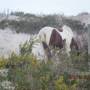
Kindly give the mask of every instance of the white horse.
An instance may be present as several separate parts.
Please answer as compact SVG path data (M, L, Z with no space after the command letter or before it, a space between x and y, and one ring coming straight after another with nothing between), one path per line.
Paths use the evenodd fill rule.
M48 27L48 26L41 29L38 34L36 38L33 40L36 40L32 48L32 52L34 56L38 59L42 60L45 59L49 59L47 58L51 57L51 53L48 46L50 46L50 45L59 47L60 49L64 47L66 51L64 52L66 52L68 56L70 56L70 52L73 46L76 48L74 49L78 49L78 45L76 41L74 40L74 36L73 32L70 27L69 27L66 25L65 25L60 29L63 31L59 31L58 29L52 27ZM64 41L66 42L63 42Z

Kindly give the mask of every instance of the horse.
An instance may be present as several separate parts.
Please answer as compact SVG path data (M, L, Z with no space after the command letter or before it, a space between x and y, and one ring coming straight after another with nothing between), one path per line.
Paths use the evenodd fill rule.
M73 32L71 28L69 26L65 25L63 26L61 26L63 27L59 29L52 27L47 26L42 28L39 32L38 34L38 38L42 41L44 41L48 46L59 47L60 49L64 47L65 47L66 51L67 54L70 55L70 52L74 45L75 47L78 51L78 47L77 49L78 45L75 39L74 38Z
M65 26L61 26L63 27L59 29L52 27L47 26L42 28L41 30L40 28L39 34L38 32L36 39L35 37L36 41L33 46L32 51L33 55L38 59L42 59L40 60L46 59L50 59L52 55L51 51L49 47L52 46L53 48L58 47L59 49L66 48L64 49L68 56L70 56L70 52L74 49L73 48L77 50L78 52L80 48L80 45L77 40L74 34L73 33L72 29L68 26L67 25L63 25ZM40 42L37 42L38 41Z

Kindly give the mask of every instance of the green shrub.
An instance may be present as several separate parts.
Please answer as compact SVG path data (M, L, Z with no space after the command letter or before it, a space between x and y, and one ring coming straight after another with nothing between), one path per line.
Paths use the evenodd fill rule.
M71 75L75 73L74 69L75 70L78 72L82 72L83 71L83 73L87 71L85 65L87 65L87 61L88 62L86 58L88 56L84 53L80 54L82 55L77 56L76 53L72 53L70 58L65 53L61 53L61 51L55 56L54 60L47 60L47 62L43 60L42 61L38 60L34 57L31 54L31 49L34 42L33 41L31 42L27 42L24 44L20 46L20 54L18 55L14 53L13 53L8 57L10 58L4 59L5 58L0 58L1 64L0 62L0 67L3 67L8 66L8 68L9 70L7 79L13 83L15 87L15 90L72 90L83 89L79 86L83 85L84 87L82 88L86 88L85 87L89 90L89 81L87 80L83 80L83 83L80 82L80 80L74 79L73 80L69 78L69 75ZM82 65L77 67L76 66L77 64ZM56 61L57 57L58 55L58 61ZM55 55L57 51L55 49ZM83 68L84 70L82 70ZM8 61L5 61L6 60Z

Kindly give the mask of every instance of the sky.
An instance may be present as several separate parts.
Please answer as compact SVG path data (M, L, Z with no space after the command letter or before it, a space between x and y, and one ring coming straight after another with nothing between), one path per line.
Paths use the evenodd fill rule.
M11 11L22 11L26 13L39 14L57 14L72 15L76 15L82 12L89 12L90 14L90 0L1 0L0 3L0 12L3 12L8 10Z

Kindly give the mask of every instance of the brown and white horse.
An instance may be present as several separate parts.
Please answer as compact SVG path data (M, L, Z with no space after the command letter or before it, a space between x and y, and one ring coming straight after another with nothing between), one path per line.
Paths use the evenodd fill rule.
M48 46L59 47L60 49L64 47L65 44L66 53L69 55L69 53L74 45L75 47L78 51L78 46L76 41L75 41L73 33L71 29L71 28L66 25L64 25L59 31L58 29L51 27L46 27L42 28L39 32L38 37L40 40L45 42Z
M59 30L58 29L51 27L45 27L40 30L37 36L36 40L39 40L39 44L37 41L35 45L34 43L34 48L32 49L32 53L37 57L39 58L37 59L45 59L46 57L50 58L51 54L49 47L49 46L58 47L61 49L61 48L65 47L66 52L69 57L70 55L70 51L74 48L77 50L79 50L78 44L74 38L73 32L72 32L71 28L65 25Z
M39 32L37 36L34 40L35 40L35 42L32 48L32 53L36 58L41 60L46 59L50 59L51 55L51 50L50 52L49 46L58 47L61 49L62 47L63 49L63 42L62 38L59 33L58 33L56 28L50 27L45 27L43 28L39 31Z

